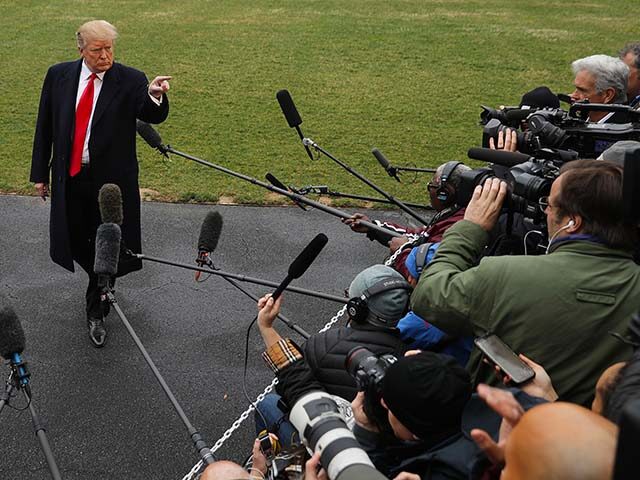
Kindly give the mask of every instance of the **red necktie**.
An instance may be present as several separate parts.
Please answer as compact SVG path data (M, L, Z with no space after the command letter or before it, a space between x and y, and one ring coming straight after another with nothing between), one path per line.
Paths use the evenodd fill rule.
M81 163L85 140L93 105L94 87L94 81L97 77L96 73L92 73L88 83L81 97L77 106L75 120L75 127L73 143L71 154L69 174L73 177L79 173L81 169Z

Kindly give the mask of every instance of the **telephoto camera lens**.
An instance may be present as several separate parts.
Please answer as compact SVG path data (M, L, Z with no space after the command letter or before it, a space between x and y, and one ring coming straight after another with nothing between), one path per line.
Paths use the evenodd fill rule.
M382 473L378 472L364 450L360 446L354 435L348 427L345 420L339 412L338 406L329 393L319 391L315 391L305 395L296 402L289 414L289 419L298 431L306 446L313 452L320 452L321 457L320 462L327 472L330 480L382 480L386 478Z

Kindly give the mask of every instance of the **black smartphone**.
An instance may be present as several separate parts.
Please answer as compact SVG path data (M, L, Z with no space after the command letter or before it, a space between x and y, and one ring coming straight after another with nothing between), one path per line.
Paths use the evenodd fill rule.
M474 342L476 346L491 362L499 367L504 373L510 377L515 384L521 384L526 382L535 377L535 373L532 368L516 355L517 354L495 334L489 334L484 336L476 338Z

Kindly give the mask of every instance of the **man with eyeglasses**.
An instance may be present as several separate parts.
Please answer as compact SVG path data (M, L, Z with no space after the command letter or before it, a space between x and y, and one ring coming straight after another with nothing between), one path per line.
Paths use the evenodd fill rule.
M395 253L401 246L412 240L415 246L423 241L439 242L447 229L464 217L464 207L457 205L457 192L460 186L462 172L471 170L469 167L458 161L450 161L439 166L427 186L430 202L436 213L431 219L428 225L417 227L410 227L377 220L370 220L368 216L360 213L355 214L350 218L342 221L354 231L360 233L366 233L367 237L389 247L391 254ZM409 278L409 272L406 268L405 261L411 250L410 245L396 257L393 268L400 272L405 278ZM388 229L402 234L402 236L393 238L377 231L372 231L360 223L361 220L369 221Z
M114 62L114 51L117 32L114 26L102 19L84 23L75 34L80 60L58 64L49 68L42 89L34 139L30 180L43 200L49 195L51 183L50 254L54 262L73 272L75 260L90 278L85 297L87 326L90 340L95 347L103 347L107 336L103 318L109 306L101 305L97 276L93 272L96 230L101 221L97 200L99 188L106 183L115 183L121 188L123 200L123 216L122 231L123 245L135 252L141 252L140 215L140 197L138 185L138 165L136 155L136 119L158 124L167 118L169 107L166 94L171 76L158 76L149 84L143 72ZM141 268L141 260L131 259L120 263L118 276Z
M608 332L624 334L632 314L637 310L640 293L640 268L633 262L632 253L638 241L637 227L624 222L622 198L622 168L610 162L590 160L568 162L552 185L550 195L539 202L546 214L549 239L548 255L487 257L476 266L474 261L485 246L499 215L507 190L506 184L495 178L476 188L465 213L465 218L447 231L434 258L424 271L411 299L411 308L427 321L448 334L458 336L494 333L516 352L544 365L561 399L588 406L592 400L595 385L601 372L611 365L629 358L632 350L616 341ZM493 366L483 363L480 352L473 350L467 367L476 383L500 383Z

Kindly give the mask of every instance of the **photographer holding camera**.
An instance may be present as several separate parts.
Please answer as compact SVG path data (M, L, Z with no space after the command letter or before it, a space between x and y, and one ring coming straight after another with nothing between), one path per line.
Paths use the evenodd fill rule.
M544 365L561 399L589 406L599 374L612 364L628 359L632 349L618 344L607 332L624 332L640 292L640 272L631 255L637 243L637 227L623 221L622 184L622 168L610 162L583 160L565 163L559 177L553 182L550 195L539 200L545 212L550 240L546 256L513 256L484 258L476 267L474 262L486 244L507 193L507 184L493 177L475 189L463 220L447 231L435 257L425 270L412 296L412 309L430 323L452 335L482 335L492 331L517 352L522 352ZM498 383L494 369L482 364L480 352L473 350L468 366L475 384L481 382Z
M354 434L377 468L391 478L402 480L468 479L480 474L486 469L488 461L471 437L471 431L479 427L489 436L497 438L502 418L479 396L471 393L470 375L451 357L433 352L411 351L404 357L392 362L378 360L377 365L360 353L353 354L359 358L360 367L347 366L360 380L362 390L352 403L355 421ZM540 398L534 398L524 391L513 389L508 394L522 412L547 401ZM392 431L392 436L380 431L370 416L371 402L377 402L383 407Z

